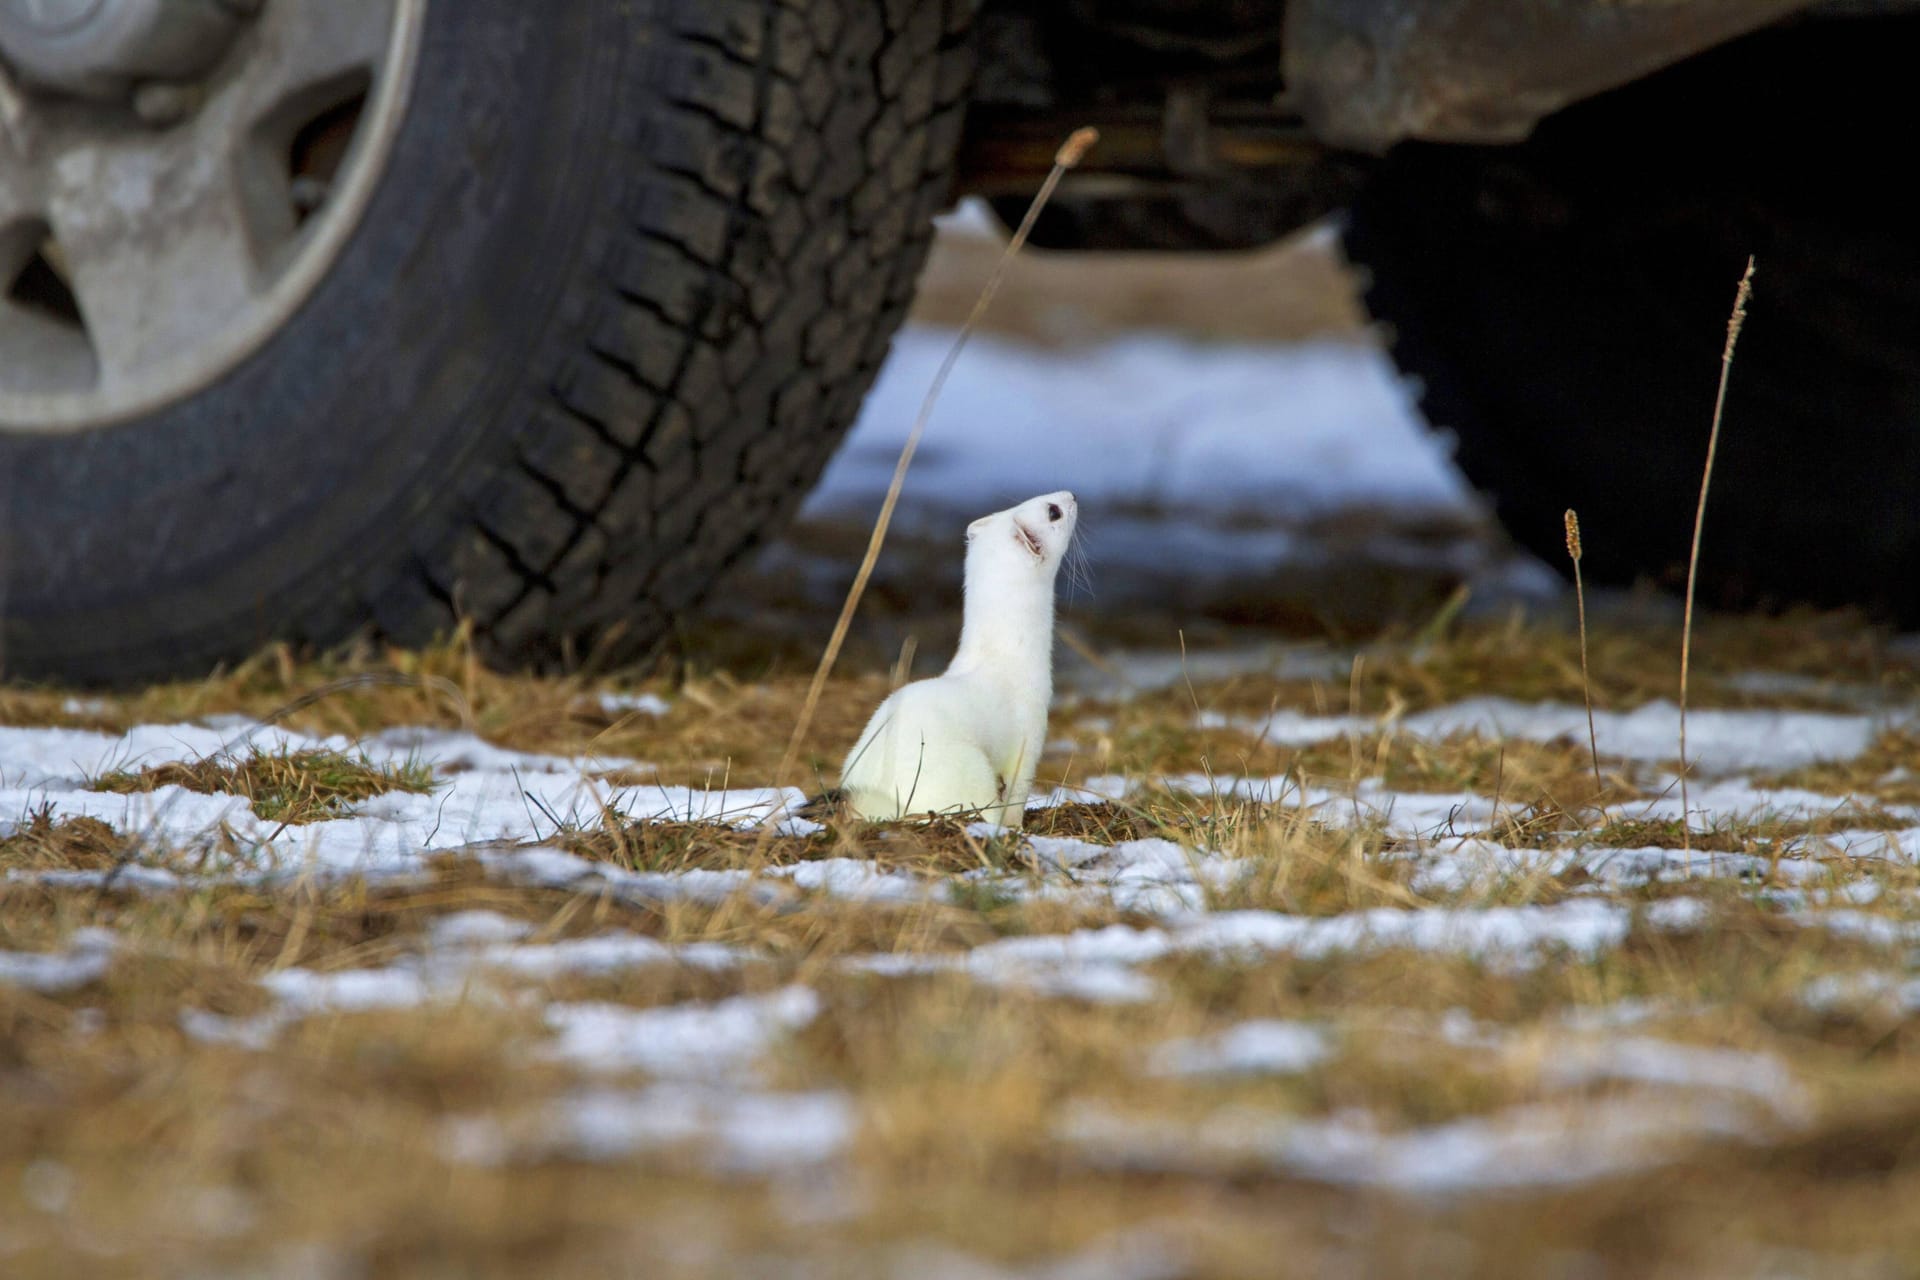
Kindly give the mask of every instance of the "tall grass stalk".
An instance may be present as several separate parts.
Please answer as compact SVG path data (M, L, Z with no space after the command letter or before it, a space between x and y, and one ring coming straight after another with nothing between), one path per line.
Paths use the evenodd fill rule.
M1737 288L1736 297L1728 322L1721 370L1693 530L1685 595L1680 676L1679 740L1683 851L1691 874L1691 814L1688 788L1689 764L1687 746L1687 723L1691 641L1698 563L1707 501L1721 429L1724 404L1737 342L1744 324L1755 272L1755 260L1750 256Z
M1588 641L1583 579L1581 568L1583 548L1578 517L1574 509L1570 508L1564 512L1565 538L1575 578L1583 694L1589 732L1590 756L1596 790L1596 802L1603 789L1598 762L1597 745L1588 660Z

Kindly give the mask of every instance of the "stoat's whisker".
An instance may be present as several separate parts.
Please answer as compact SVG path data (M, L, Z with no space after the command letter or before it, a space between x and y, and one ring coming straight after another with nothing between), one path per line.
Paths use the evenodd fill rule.
M1093 595L1091 569L1091 559L1087 547L1088 538L1084 525L1077 526L1074 538L1068 550L1064 564L1067 575L1068 596L1070 600L1080 598L1091 599Z

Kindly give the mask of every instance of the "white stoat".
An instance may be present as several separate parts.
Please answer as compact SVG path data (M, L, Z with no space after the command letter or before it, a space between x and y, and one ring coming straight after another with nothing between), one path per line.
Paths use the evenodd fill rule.
M1012 829L1020 826L1039 756L1044 746L1051 693L1055 579L1078 522L1074 494L1061 490L975 520L967 530L963 626L956 655L943 675L905 685L890 695L876 711L843 766L841 788L853 813L868 820L889 820L912 814L980 811L984 819Z

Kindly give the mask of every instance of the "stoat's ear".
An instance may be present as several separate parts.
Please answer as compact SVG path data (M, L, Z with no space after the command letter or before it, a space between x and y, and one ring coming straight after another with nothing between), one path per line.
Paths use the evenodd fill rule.
M1013 540L1037 560L1044 560L1044 551L1039 538L1017 519L1011 522Z
M966 533L966 541L971 542L990 522L993 516L986 516L977 519L968 526Z

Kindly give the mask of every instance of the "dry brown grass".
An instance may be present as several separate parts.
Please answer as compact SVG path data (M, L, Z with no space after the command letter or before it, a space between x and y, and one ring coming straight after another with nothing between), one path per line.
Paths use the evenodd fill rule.
M1609 891L1635 908L1681 892L1704 902L1702 919L1680 931L1639 918L1621 948L1516 967L1397 950L1327 957L1182 955L1144 967L1160 994L1139 1006L1045 999L948 975L897 979L847 972L841 960L877 952L954 953L1016 935L1156 923L1103 907L1012 893L1039 875L1011 842L981 841L959 824L833 824L814 836L769 839L710 824L629 822L619 811L558 841L582 856L636 870L740 870L849 856L922 877L943 901L855 903L797 890L697 903L514 886L455 856L406 881L207 885L158 896L0 879L0 951L60 951L77 928L103 925L124 941L99 982L48 996L0 983L0 1207L7 1276L293 1273L304 1266L375 1275L732 1276L769 1258L834 1275L926 1273L928 1249L952 1249L1022 1270L1144 1228L1182 1250L1181 1275L1531 1276L1578 1257L1616 1275L1750 1275L1794 1256L1816 1271L1837 1259L1886 1256L1892 1274L1920 1261L1920 1233L1906 1209L1920 1192L1920 1018L1893 1006L1813 1009L1806 987L1836 974L1908 975L1907 950L1792 923L1775 903L1784 887L1821 897L1866 878L1884 890L1866 910L1906 920L1920 874L1837 848L1839 833L1897 824L1920 750L1907 734L1887 734L1863 759L1776 779L1856 800L1820 819L1733 824L1695 835L1703 850L1819 857L1832 879L1707 882ZM1081 1104L1184 1125L1362 1110L1388 1129L1448 1122L1561 1097L1543 1076L1574 1014L1634 999L1652 1002L1647 1022L1615 1032L1772 1055L1787 1065L1813 1106L1808 1128L1749 1147L1700 1146L1674 1166L1577 1188L1425 1202L1313 1184L1258 1166L1182 1174L1106 1168L1055 1136L1058 1119ZM1583 743L1417 742L1387 731L1296 752L1193 724L1197 705L1254 721L1270 707L1376 714L1481 693L1577 699L1576 638L1543 628L1454 627L1412 653L1370 651L1358 682L1219 681L1060 715L1054 729L1077 745L1045 762L1052 775L1203 773L1293 777L1332 791L1374 777L1392 788L1500 797L1495 836L1516 844L1673 845L1672 824L1597 821L1592 805L1639 793L1634 769L1606 760L1597 794ZM846 1091L860 1120L846 1169L789 1183L711 1177L692 1151L668 1151L600 1165L561 1159L467 1166L442 1157L448 1125L478 1116L525 1117L587 1082L537 1055L545 1002L587 1000L649 1006L767 991L796 980L816 987L826 1011L769 1063L771 1086ZM371 669L451 682L353 689L294 714L296 728L354 736L404 722L470 728L503 745L659 766L629 780L764 782L805 686L798 667L758 683L698 670L622 677L673 702L665 717L607 714L591 677L514 680L480 671L457 644L422 655L366 655L304 666L270 656L219 680L95 704L84 714L103 727L237 711L262 716L328 679ZM1523 875L1457 895L1416 892L1412 851L1374 826L1147 786L1122 803L1074 804L1032 815L1029 833L1102 842L1155 838L1233 853L1250 874L1209 904L1316 916L1372 908L1552 904L1599 890L1580 870ZM486 983L500 993L417 1010L319 1015L286 1029L269 1055L196 1042L179 1027L187 1008L244 1018L269 1007L260 979L289 966L323 971L410 964L436 919L470 908L509 914L545 943L625 929L671 942L731 942L754 957L731 971L679 966ZM1821 701L1748 694L1721 681L1753 668L1815 672L1897 694L1913 677L1873 636L1824 619L1754 625L1760 639L1702 624L1692 690L1697 706ZM1207 1081L1158 1079L1142 1069L1162 1039L1219 1032L1248 1016L1302 1019L1328 1028L1335 1056L1296 1077ZM0 873L100 869L121 853L99 824L26 815L0 846ZM1617 710L1673 692L1671 644L1599 628L1591 636L1596 705ZM822 779L886 684L880 669L832 684L812 751ZM1503 1041L1499 1052L1467 1052L1434 1033L1455 1009ZM57 694L4 694L26 720L74 722Z
M1305 713L1378 715L1418 712L1473 696L1500 696L1522 701L1581 702L1583 690L1577 630L1532 624L1516 614L1507 623L1461 625L1424 644L1390 634L1366 649L1358 679L1279 679L1256 675L1193 683L1193 699L1204 709L1254 719L1278 709ZM1695 707L1849 708L1821 688L1862 687L1896 701L1920 687L1920 669L1910 655L1888 649L1889 636L1844 615L1798 615L1777 619L1700 619L1690 701ZM1596 625L1589 634L1592 697L1597 710L1626 711L1656 700L1678 701L1677 628ZM1731 678L1758 672L1803 677L1814 683L1809 689L1756 692L1739 687ZM1164 707L1190 700L1185 687L1145 695L1146 704Z
M1837 796L1891 805L1920 805L1920 736L1906 729L1891 729L1879 735L1864 753L1850 760L1821 762L1788 771L1765 775L1757 780L1757 785L1802 788Z
M201 681L149 687L122 697L76 696L58 690L0 689L0 723L92 728L115 733L138 725L195 721L217 714L269 718L299 732L359 739L400 724L467 729L502 747L595 759L636 758L648 768L621 778L636 783L658 780L699 786L758 785L769 779L807 684L797 668L750 680L724 672L682 670L671 678L630 673L612 681L589 675L505 675L486 669L463 636L426 651L351 652L315 659L298 659L285 647L269 650L232 671ZM878 674L836 681L836 696L823 706L798 782L827 784L887 684ZM660 693L673 704L666 715L607 709L601 695L613 691ZM358 679L372 682L334 692L289 714L276 714L320 688Z
M296 825L322 821L345 814L353 804L393 790L427 795L434 787L432 768L419 763L377 764L365 758L320 750L291 750L265 753L257 752L236 759L220 756L154 766L135 771L114 771L92 780L94 790L124 794L150 792L170 785L205 794L225 793L246 797L261 820Z
M49 806L34 810L23 824L0 840L0 870L100 870L117 864L129 841L100 820L84 817L53 818Z
M621 781L750 786L769 781L807 690L803 661L764 667L747 676L694 667L625 673L611 681L590 675L506 676L487 670L461 636L426 652L353 652L305 662L278 648L209 680L151 687L120 698L78 697L56 690L0 689L0 723L120 729L227 714L266 717L330 682L364 676L393 681L339 691L282 718L302 733L360 738L398 724L466 728L501 746L581 757L638 760L648 768ZM1254 722L1278 709L1322 714L1415 712L1470 696L1493 694L1524 700L1577 701L1582 693L1577 633L1516 619L1506 623L1459 625L1420 640L1388 634L1366 651L1358 682L1249 676L1195 682L1112 705L1088 704L1057 717L1058 726L1082 739L1076 762L1105 756L1118 768L1197 769L1253 774L1284 773L1287 760L1239 734L1208 738L1188 731L1194 707ZM1728 678L1761 670L1871 690L1896 700L1920 687L1913 658L1888 650L1886 635L1843 615L1700 621L1690 700L1696 706L1834 708L1820 687L1762 694L1734 686ZM1658 626L1595 626L1590 636L1593 698L1602 710L1628 710L1655 698L1677 698L1676 633ZM879 655L867 670L835 679L796 772L797 784L825 790L870 711L888 689ZM671 703L667 715L609 711L599 699L610 688L660 694ZM1075 731L1074 720L1109 715L1115 727L1100 733ZM1162 642L1174 643L1174 624L1166 623Z
M1915 1182L1904 1148L1881 1126L1902 1124L1907 1055L1920 1050L1920 1022L1873 1026L1809 1013L1796 997L1812 977L1888 961L1874 947L1784 925L1736 891L1717 895L1705 925L1682 935L1640 928L1612 955L1504 973L1455 959L1394 954L1233 962L1194 956L1151 966L1167 994L1149 1006L1096 1006L981 988L957 978L887 979L834 973L825 960L863 947L963 947L999 934L951 905L894 911L891 931L876 931L848 906L757 915L747 906L644 909L610 899L490 885L471 864L448 862L432 883L401 889L343 886L294 894L204 893L151 901L37 890L30 904L0 896L0 923L20 913L119 927L133 942L102 984L53 999L0 991L0 1058L17 1081L0 1099L0 1187L41 1187L53 1163L73 1180L63 1212L23 1207L13 1275L51 1274L68 1254L67 1222L106 1222L101 1239L129 1251L104 1274L191 1265L283 1265L293 1241L320 1240L389 1274L516 1274L596 1274L621 1253L712 1231L717 1251L673 1274L725 1275L751 1241L837 1260L836 1273L854 1273L890 1249L925 1240L1012 1262L1091 1245L1131 1226L1178 1223L1197 1275L1262 1275L1261 1250L1282 1241L1331 1259L1325 1215L1375 1204L1369 1271L1394 1275L1393 1255L1440 1217L1494 1258L1535 1258L1568 1247L1614 1257L1606 1216L1564 1208L1558 1192L1527 1196L1526 1230L1494 1232L1472 1199L1450 1209L1386 1203L1259 1173L1219 1178L1120 1175L1087 1164L1053 1138L1055 1120L1074 1103L1193 1121L1232 1108L1285 1117L1359 1106L1393 1126L1437 1123L1536 1101L1559 1012L1637 997L1716 1012L1653 1025L1664 1037L1782 1055L1833 1118L1770 1156L1765 1175L1706 1151L1655 1181L1694 1189L1684 1206L1647 1204L1637 1178L1588 1189L1574 1203L1633 1207L1682 1237L1709 1216L1823 1196L1833 1167L1857 1161L1857 1197L1883 1207ZM827 1009L775 1063L777 1086L847 1089L862 1120L852 1160L861 1182L888 1189L831 1230L801 1229L760 1184L715 1182L665 1154L635 1162L448 1166L438 1152L448 1122L479 1114L511 1115L566 1092L573 1078L516 1050L539 1035L535 1009L471 1000L434 1010L323 1016L293 1027L271 1059L189 1042L176 1027L183 1006L244 1016L261 1006L251 978L285 962L321 968L393 962L439 914L478 906L508 911L556 938L622 927L763 944L768 967L727 975L674 971L555 981L548 996L652 1004L764 990L797 975L816 982ZM1168 1036L1206 1034L1249 1016L1304 1017L1335 1029L1338 1056L1303 1076L1192 1085L1141 1075L1146 1050ZM1456 1008L1518 1037L1510 1054L1476 1056L1406 1027ZM1901 1245L1904 1218L1854 1219L1856 1245ZM1836 1228L1824 1218L1779 1238L1819 1244ZM1739 1197L1715 1189L1738 1166Z

